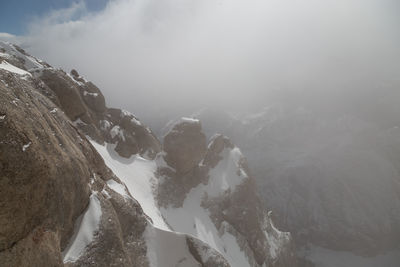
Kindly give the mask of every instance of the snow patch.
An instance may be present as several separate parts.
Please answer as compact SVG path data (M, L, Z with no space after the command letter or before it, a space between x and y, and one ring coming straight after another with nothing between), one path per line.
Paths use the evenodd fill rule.
M109 144L101 145L88 138L97 151L102 157L105 163L126 186L129 192L140 204L145 214L151 218L155 227L165 230L169 230L170 229L164 220L156 204L153 194L153 188L156 184L156 180L154 173L156 170L156 165L154 161L148 160L136 155L132 156L128 159L120 157L114 150L115 145Z
M109 121L105 120L101 120L100 123L100 128L105 131L107 130L111 127L111 123Z
M111 197L108 192L104 189L100 192L105 196L106 199L111 199Z
M132 117L131 120L131 122L135 124L140 126L141 125L142 125L140 121L137 119L136 118L131 112L125 110L121 110L121 118L125 117L127 116Z
M107 180L107 185L113 190L125 198L130 198L130 197L126 190L125 186L119 183L112 179L108 181Z
M22 150L24 152L30 147L31 143L32 142L27 143L29 144L23 145Z
M82 82L75 80L73 76L69 73L67 73L67 75L72 81L80 86L83 86L84 84Z
M239 148L235 147L233 149L229 148L225 148L221 154L222 159L215 168L211 169L209 174L210 176L209 183L207 187L207 192L209 196L214 197L219 195L227 190L234 191L236 186L240 185L247 176L241 168L240 165L240 161L242 160L243 156Z
M272 259L276 259L279 255L280 249L290 242L291 238L291 237L289 232L282 232L275 227L271 219L271 211L269 211L265 223L264 221L265 226L263 227L268 227L269 225L272 231L269 234L268 232L264 230L264 234L268 243L269 247L269 251Z
M0 52L0 57L6 58L7 59L11 57L9 54L4 53Z
M243 156L237 147L234 148L225 148L221 155L223 158L216 167L210 170L208 185L200 184L191 190L187 195L181 208L176 208L170 207L161 209L163 216L174 231L190 234L204 242L219 252L229 263L233 267L245 267L250 266L249 262L245 253L239 246L235 236L227 231L221 232L215 225L211 219L209 211L201 206L203 199L207 196L214 197L219 196L228 190L234 191L237 185L240 185L247 176L240 172L240 162Z
M209 212L200 205L206 191L204 185L201 185L190 191L185 200L182 208L167 208L169 209L161 208L162 213L166 220L173 230L191 235L207 244L212 248L218 251L229 263L233 267L250 267L246 255L240 248L234 236L227 232L225 232L222 236L211 219Z
M121 112L121 118L127 116L132 116L134 115L130 112L126 110L122 109Z
M155 228L150 224L146 229L144 236L146 241L147 249L147 256L151 267L167 266L182 267L195 266L199 266L199 264L193 257L188 249L186 241L186 237L182 234L165 231Z
M97 97L98 95L98 93L93 93L87 92L86 89L83 93L84 96L90 95L89 96Z
M70 243L67 248L63 252L63 262L73 262L77 260L84 252L86 247L93 241L95 232L98 231L99 227L100 220L102 213L101 209L101 205L96 193L92 193L89 204L88 208L84 214L78 227L78 231L74 232L76 233L71 239ZM80 220L78 218L77 222Z
M134 117L131 119L131 122L135 124L140 126L141 124L141 122Z
M180 120L180 122L195 123L199 123L200 121L198 119L186 117L182 117Z
M24 65L25 69L29 70L34 69L40 69L46 67L42 64L41 64L39 60L34 57L21 53L14 45L8 42L6 42L0 41L0 47L4 49L6 53L2 53L2 56L8 58L14 57L17 59L22 58L24 61Z
M114 139L114 137L119 136L121 140L125 141L125 137L123 133L123 130L119 127L121 126L115 125L110 131L111 138Z
M14 66L14 65L8 63L7 61L3 60L0 64L0 69L1 69L20 75L26 75L31 77L32 75L28 72L19 68Z

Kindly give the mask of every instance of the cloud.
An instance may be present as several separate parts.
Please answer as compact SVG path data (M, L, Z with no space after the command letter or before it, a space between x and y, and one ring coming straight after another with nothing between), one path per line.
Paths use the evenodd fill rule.
M323 1L311 0L116 0L108 3L104 10L97 13L88 13L83 2L74 3L70 8L51 12L48 16L32 21L29 32L22 41L27 50L54 65L68 69L75 68L101 87L111 105L125 107L136 112L156 110L159 106L178 107L213 105L227 107L246 107L265 104L277 91L294 92L308 94L316 92L322 95L397 83L400 72L399 37L397 31L396 13L390 0L329 0Z
M8 33L0 32L0 38L13 38L16 36Z
M18 41L18 37L12 34L7 33L3 32L0 32L0 40L11 42L12 42L16 43Z

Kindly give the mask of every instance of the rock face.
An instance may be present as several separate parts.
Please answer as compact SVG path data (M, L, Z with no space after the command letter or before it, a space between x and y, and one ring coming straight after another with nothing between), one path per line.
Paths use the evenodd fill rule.
M203 158L207 149L206 144L206 137L201 131L201 123L196 120L183 119L182 123L176 124L170 132L164 137L163 148L167 155L164 158L168 165L175 169L180 174L185 174L198 165Z
M87 205L90 192L89 179L95 175L106 179L110 176L100 157L62 112L58 111L52 102L35 90L29 80L25 81L10 73L0 70L0 98L1 104L0 111L1 117L0 126L0 184L1 196L0 200L1 212L0 257L4 266L39 266L40 262L53 266L62 265L60 250L65 247L73 231L76 218L83 212Z
M30 56L15 46L0 42L1 51L10 62L18 61L18 66L0 63L0 266L14 267L47 266L156 266L165 262L172 266L230 266L224 257L209 245L188 235L157 229L127 188L107 166L85 135L102 142L109 142L123 158L137 153L151 158L159 149L159 143L148 128L144 126L130 113L116 109L106 109L104 98L96 87L82 78L76 71L72 71L70 76Z
M104 96L98 88L92 83L87 81L79 75L76 70L72 70L70 75L62 71L49 68L46 69L38 69L33 71L34 76L42 81L46 90L52 92L53 102L57 104L75 124L78 128L93 139L101 143L105 142L115 144L117 153L121 156L128 158L136 153L153 159L160 150L160 143L148 127L144 125L132 114L124 110L106 107Z
M205 137L201 130L201 123L196 120L183 119L177 124L172 129L164 138L164 153L159 156L158 160L159 164L158 173L160 181L157 189L159 205L163 207L163 215L167 222L174 230L191 234L206 242L211 237L201 234L205 231L211 235L214 241L213 247L221 253L229 262L233 266L295 266L296 262L292 249L290 233L281 232L274 227L271 219L264 209L256 193L256 187L250 175L246 160L238 148L233 145L228 138L222 135L215 135L206 148ZM233 247L219 247L219 241L227 238L232 237L241 254L236 256ZM199 217L198 213L210 214L204 217ZM181 221L176 221L178 216L185 219ZM180 157L183 153L184 157Z
M85 250L79 251L74 262L66 262L66 266L86 266L94 263L98 266L148 266L145 241L142 234L148 225L147 218L136 201L132 198L127 200L110 189L104 181L112 179L119 181L106 166L100 156L62 111L58 110L55 105L34 87L39 82L29 76L24 79L20 76L0 70L0 186L0 266L64 266L62 251L68 250L68 246L76 236L75 229L80 227L80 219L85 213L90 199L95 198L99 201L101 217L94 241Z

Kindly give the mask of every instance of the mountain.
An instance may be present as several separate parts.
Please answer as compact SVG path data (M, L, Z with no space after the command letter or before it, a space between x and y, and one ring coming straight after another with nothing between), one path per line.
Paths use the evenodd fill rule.
M216 135L208 141L198 120L183 118L174 125L161 143L149 128L130 112L106 106L106 101L99 88L73 70L69 74L30 55L16 45L0 41L0 266L211 266L296 266L294 248L290 233L280 231L274 226L271 217L256 194L256 186L245 158L239 149L226 136Z
M397 92L391 93L384 91L384 98L373 95L375 99L383 99L372 117L365 113L339 110L328 114L312 107L283 103L277 103L253 113L233 113L212 109L203 109L191 115L202 121L204 131L209 137L215 132L220 132L230 137L246 154L263 203L274 212L273 217L279 228L291 232L296 245L299 256L311 261L317 266L397 266L400 261L400 168L400 131L396 123L397 108L392 105ZM161 132L170 130L171 121Z

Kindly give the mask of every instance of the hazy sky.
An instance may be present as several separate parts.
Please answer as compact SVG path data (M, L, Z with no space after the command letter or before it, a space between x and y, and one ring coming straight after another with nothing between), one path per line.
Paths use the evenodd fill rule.
M161 106L178 107L192 105L253 106L265 103L270 97L270 93L293 91L310 98L314 94L327 95L352 91L398 85L400 76L399 7L398 1L390 0L178 0L116 0L109 2L102 10L95 12L88 9L84 1L72 3L69 7L52 11L28 23L27 32L21 40L28 51L55 66L69 70L74 68L100 87L106 96L109 105L126 107L134 112L152 111Z

